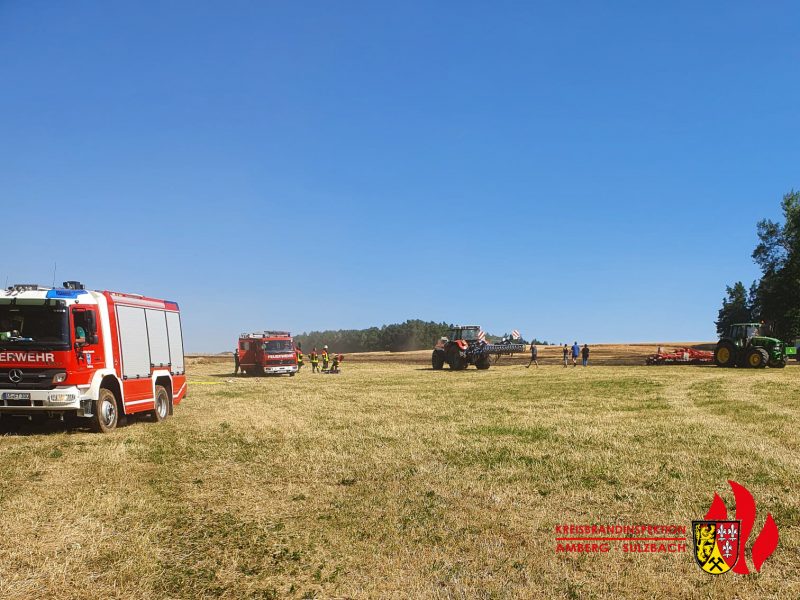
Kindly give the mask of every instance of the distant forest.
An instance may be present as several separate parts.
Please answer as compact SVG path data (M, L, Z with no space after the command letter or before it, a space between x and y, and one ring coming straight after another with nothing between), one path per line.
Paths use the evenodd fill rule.
M332 351L345 353L382 351L390 351L394 352L415 350L432 349L438 339L447 333L450 327L449 323L417 320L408 320L403 323L356 330L336 330L314 331L293 336L296 343L301 344L306 354L315 347L319 350L326 344ZM510 333L499 336L487 334L487 341L498 341L504 337L510 337ZM545 345L548 343L534 340L536 344Z

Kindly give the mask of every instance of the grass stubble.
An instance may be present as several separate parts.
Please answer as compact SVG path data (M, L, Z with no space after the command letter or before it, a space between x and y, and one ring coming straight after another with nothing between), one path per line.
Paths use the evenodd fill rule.
M529 370L512 361L483 372L434 372L415 362L346 362L341 376L312 375L307 368L295 378L232 378L225 363L198 358L190 362L190 397L161 425L138 419L106 436L55 426L28 425L0 438L0 598L608 598L800 598L798 413L800 409L800 369L753 371L709 368L610 366L570 369L549 365ZM709 576L697 569L690 551L682 554L556 554L556 523L685 524L704 516L716 490L732 505L728 478L748 486L759 506L756 533L769 510L780 528L781 544L757 576Z

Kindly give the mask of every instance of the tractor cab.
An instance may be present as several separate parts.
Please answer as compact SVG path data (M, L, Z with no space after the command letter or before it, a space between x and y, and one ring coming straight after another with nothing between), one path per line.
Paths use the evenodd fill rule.
M479 341L480 332L481 330L479 326L452 326L446 337L451 341L462 340L469 342Z
M755 337L759 337L761 333L761 324L757 323L743 323L741 324L735 324L730 326L727 337L737 346L742 348L746 346L749 340Z

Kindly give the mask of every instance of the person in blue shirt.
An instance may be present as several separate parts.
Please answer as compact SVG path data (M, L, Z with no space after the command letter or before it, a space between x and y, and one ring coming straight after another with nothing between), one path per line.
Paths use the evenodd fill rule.
M573 367L577 367L577 360L580 353L580 347L577 342L578 341L575 341L572 347L572 361Z

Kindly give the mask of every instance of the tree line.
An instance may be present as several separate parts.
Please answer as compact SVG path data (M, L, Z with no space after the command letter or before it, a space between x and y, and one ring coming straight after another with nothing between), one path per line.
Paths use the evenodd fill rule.
M761 271L761 277L747 288L741 280L726 287L726 293L716 323L718 333L722 336L730 324L746 322L764 322L771 334L785 341L793 341L800 336L800 193L793 190L783 197L781 204L783 223L765 219L758 222L756 230L759 242L751 255Z
M428 349L432 349L438 339L446 335L451 326L445 322L415 320L364 329L349 329L314 331L294 336L295 342L301 344L306 353L315 347L319 350L326 344L334 351L345 353L383 351L395 352ZM510 337L510 333L499 336L487 334L487 341L495 342L505 337ZM545 345L548 343L534 340L533 343Z

